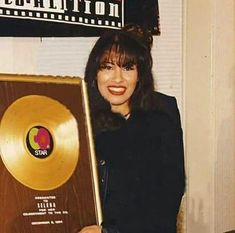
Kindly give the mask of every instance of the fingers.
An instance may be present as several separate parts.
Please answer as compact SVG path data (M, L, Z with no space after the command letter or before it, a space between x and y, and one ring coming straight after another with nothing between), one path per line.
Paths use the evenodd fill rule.
M92 226L87 226L83 228L82 229L79 233L101 233L101 226L95 225L90 225Z

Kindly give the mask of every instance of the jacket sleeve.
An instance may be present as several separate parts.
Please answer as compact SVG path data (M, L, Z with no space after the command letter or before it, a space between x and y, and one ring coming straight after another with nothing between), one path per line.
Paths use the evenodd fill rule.
M169 125L164 132L162 138L162 146L163 160L162 164L164 168L162 171L162 178L164 181L162 188L163 188L162 197L164 201L164 206L162 206L162 215L165 222L165 226L169 225L175 225L176 222L173 224L173 221L175 221L175 216L177 216L182 197L184 193L185 189L185 179L184 156L182 132L181 127L174 125ZM169 217L164 218L164 215Z

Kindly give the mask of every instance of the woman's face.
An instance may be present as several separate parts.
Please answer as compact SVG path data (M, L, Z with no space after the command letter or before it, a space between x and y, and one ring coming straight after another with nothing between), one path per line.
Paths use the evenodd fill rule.
M97 81L98 89L101 94L110 104L113 112L118 112L124 115L130 111L129 106L129 102L132 95L135 89L138 80L138 76L137 67L135 64L131 63L118 64L118 56L108 56L110 57L101 62L100 68L97 74Z

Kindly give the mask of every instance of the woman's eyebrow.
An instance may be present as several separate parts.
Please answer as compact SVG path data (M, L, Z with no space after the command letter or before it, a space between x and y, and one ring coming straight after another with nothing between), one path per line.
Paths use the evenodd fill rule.
M127 61L129 60L126 61L122 63L125 64L132 65L136 64L136 62L132 60Z
M99 64L105 64L109 63L114 65L115 63L115 62L111 60L106 60L106 59L100 62L102 63Z
M133 66L137 64L133 61L125 61L127 62L123 62L121 66Z

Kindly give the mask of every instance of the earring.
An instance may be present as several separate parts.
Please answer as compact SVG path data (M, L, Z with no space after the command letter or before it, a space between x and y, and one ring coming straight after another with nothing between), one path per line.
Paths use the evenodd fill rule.
M92 87L95 88L96 86L96 80L93 80L92 83Z

